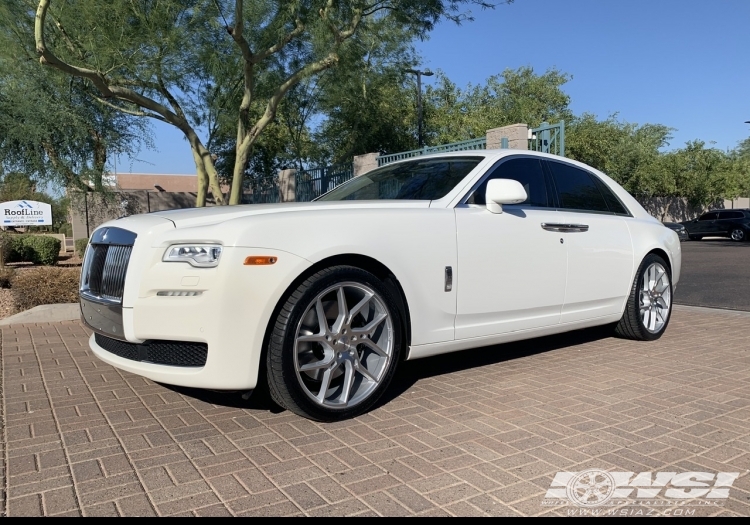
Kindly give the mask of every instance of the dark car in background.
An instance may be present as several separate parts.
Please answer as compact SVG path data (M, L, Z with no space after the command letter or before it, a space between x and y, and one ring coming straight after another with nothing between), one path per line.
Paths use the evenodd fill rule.
M680 241L685 241L689 240L689 236L685 226L679 223L669 222L663 222L663 225L668 228L671 229L677 233Z
M750 237L750 209L733 209L731 210L713 210L703 214L697 218L690 221L680 222L684 225L691 240L699 240L705 237L728 237L734 241L747 241Z

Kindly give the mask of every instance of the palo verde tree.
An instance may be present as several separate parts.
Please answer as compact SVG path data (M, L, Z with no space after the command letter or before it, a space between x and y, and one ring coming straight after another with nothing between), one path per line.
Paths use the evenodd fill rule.
M92 89L81 79L63 76L37 65L33 40L28 37L33 30L33 20L23 16L25 12L19 2L0 5L0 69L3 73L0 79L0 172L25 174L41 184L71 190L102 191L108 157L115 155L133 156L141 145L148 144L149 136L145 122L101 104L91 97Z
M179 129L190 144L198 176L198 205L204 205L209 185L216 203L225 204L212 154L198 134L209 112L204 94L214 92L218 86L225 96L234 90L240 94L238 106L225 106L236 120L235 157L228 203L240 203L243 177L254 144L276 117L282 100L298 84L338 65L341 51L359 30L384 18L421 36L426 35L441 18L458 22L471 18L464 10L468 7L492 7L483 0L260 0L250 2L239 0L141 0L125 2L102 0L39 0L35 14L34 39L41 63L73 77L84 79L96 88L100 102L130 114L161 120Z

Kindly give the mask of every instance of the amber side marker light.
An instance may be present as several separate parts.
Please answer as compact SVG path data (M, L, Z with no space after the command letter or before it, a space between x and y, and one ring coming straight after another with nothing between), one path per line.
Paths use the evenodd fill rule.
M277 262L278 258L273 256L249 256L245 258L243 265L272 265Z

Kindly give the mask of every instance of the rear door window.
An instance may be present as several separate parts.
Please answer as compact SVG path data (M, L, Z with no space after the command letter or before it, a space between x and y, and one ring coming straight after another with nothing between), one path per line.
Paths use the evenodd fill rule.
M721 211L723 212L719 212L719 218L720 220L725 219L740 219L744 218L744 214L742 212L738 211Z
M587 172L571 165L547 160L556 188L561 208L571 210L597 212L609 212L610 208L592 176Z

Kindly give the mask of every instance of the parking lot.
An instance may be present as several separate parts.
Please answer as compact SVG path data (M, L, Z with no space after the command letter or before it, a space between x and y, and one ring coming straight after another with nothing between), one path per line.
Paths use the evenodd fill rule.
M750 311L750 242L738 243L718 238L692 242L681 243L683 256L682 277L675 294L675 301L680 304Z
M591 510L553 504L544 497L558 472L604 471L739 473L726 497L711 505L678 509L688 515L749 515L750 507L750 312L676 306L667 333L658 342L644 343L615 339L606 329L595 329L405 363L380 406L366 415L342 423L318 424L276 409L262 399L168 387L114 369L96 359L87 348L88 331L75 321L2 327L2 440L0 454L3 494L0 510L7 516L58 515L308 515L453 516L564 515ZM685 267L676 302L749 310L744 254L750 254L750 246L708 241L683 244ZM679 513L652 500L606 509L638 515Z

